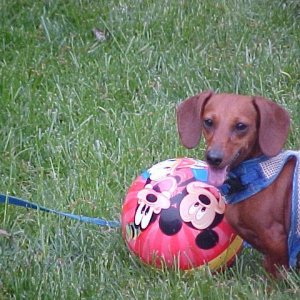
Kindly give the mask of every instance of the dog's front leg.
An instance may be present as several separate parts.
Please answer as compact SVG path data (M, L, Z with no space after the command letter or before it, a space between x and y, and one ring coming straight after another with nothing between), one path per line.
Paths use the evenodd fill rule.
M269 253L264 256L264 258L263 265L266 271L274 277L277 278L282 277L282 273L279 271L283 269L289 270L287 269L289 268L287 259L283 257L273 256Z

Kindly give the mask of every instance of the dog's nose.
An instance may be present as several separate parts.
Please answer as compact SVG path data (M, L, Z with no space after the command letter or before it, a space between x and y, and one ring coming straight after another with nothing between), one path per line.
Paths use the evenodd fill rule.
M220 165L223 159L223 153L221 151L217 150L209 150L206 155L206 159L209 165L216 167Z

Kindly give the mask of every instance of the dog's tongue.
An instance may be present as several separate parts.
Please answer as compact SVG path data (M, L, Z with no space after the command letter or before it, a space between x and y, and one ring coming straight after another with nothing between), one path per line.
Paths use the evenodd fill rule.
M208 183L216 187L220 187L224 182L226 178L227 171L227 167L225 167L221 169L214 168L210 167L208 167Z

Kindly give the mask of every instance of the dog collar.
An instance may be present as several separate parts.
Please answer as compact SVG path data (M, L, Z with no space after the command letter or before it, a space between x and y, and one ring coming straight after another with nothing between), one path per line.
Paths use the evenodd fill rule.
M245 161L229 172L227 179L220 188L220 191L223 195L227 204L233 204L238 203L258 193L270 185L278 176L287 162L292 158L296 158L296 163L293 178L293 186L291 204L291 223L288 241L289 255L289 263L290 267L296 267L298 259L300 263L300 162L300 151L284 151L276 156L270 158L263 156Z
M234 204L242 201L254 195L267 187L276 179L286 162L282 163L283 161L282 156L283 152L278 155L272 158L268 158L267 156L262 156L249 160L243 162L233 169L227 174L227 178L223 185L220 187L220 191L223 195L227 204Z

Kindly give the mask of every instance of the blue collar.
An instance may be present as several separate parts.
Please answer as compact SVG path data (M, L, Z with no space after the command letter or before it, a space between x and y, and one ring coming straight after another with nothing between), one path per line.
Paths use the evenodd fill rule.
M291 223L288 241L289 255L289 264L292 268L296 266L300 252L300 151L283 151L276 156L269 158L265 156L261 156L257 158L245 161L229 172L227 179L220 188L220 191L225 198L226 203L231 204L238 203L258 193L270 185L278 176L287 162L292 158L296 158L296 163L293 178L293 187L291 203Z
M267 187L276 179L286 162L282 163L279 162L283 162L282 153L272 158L271 159L264 155L257 158L251 159L243 162L233 169L227 174L227 178L223 185L219 188L221 192L225 198L226 203L230 204L234 204L242 201L254 195ZM268 170L268 174L266 176L263 166L268 162L272 165L276 165L276 168Z

